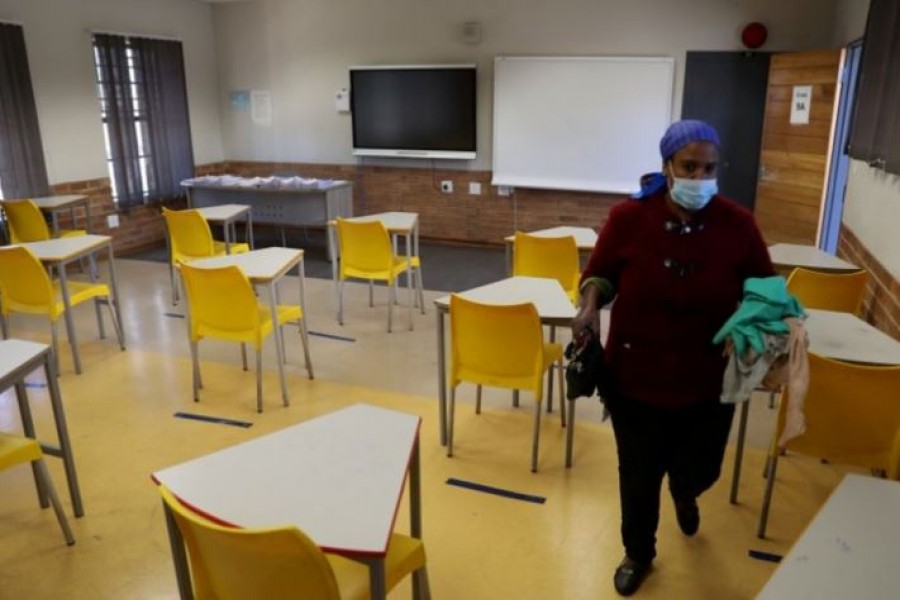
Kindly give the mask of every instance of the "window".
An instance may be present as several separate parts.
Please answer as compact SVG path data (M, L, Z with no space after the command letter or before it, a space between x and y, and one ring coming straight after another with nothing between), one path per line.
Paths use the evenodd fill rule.
M94 51L99 99L113 199L119 207L126 208L156 200L162 200L182 195L180 181L193 175L194 167L192 153L181 42L101 34L95 34Z
M49 189L39 126L25 44L23 28L19 25L0 23L0 198L15 198L47 195Z

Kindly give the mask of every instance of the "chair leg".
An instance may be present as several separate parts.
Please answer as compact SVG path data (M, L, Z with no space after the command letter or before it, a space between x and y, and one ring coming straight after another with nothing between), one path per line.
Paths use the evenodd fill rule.
M171 287L172 291L172 302L173 306L178 304L179 298L178 283L178 279L176 276L174 265L170 262L169 266Z
M247 353L246 348L246 343L242 342L241 341L240 345L242 364L243 371L248 371Z
M373 280L369 280L368 282L369 302L369 306L370 308L374 307L373 286Z
M406 273L406 277L408 293L408 314L409 330L411 331L414 329L413 314L414 292L413 285L413 276L411 267L408 267Z
M125 351L125 343L123 333L120 328L116 313L111 298L107 295L107 306L111 316L111 319L121 350Z
M260 349L256 349L255 353L256 357L256 372L257 394L257 413L263 413L262 394L262 355Z
M198 351L198 343L194 341L190 342L190 347L192 362L192 380L193 398L195 402L199 402L199 391L202 387Z
M572 465L573 443L574 438L575 418L575 399L567 401L568 420L566 436L566 450L565 467L569 469Z
M312 364L309 349L308 333L305 318L298 322L299 329L301 336L304 354L305 363L308 374L310 380L314 379L313 365Z
M2 333L2 338L6 340L9 336L8 328L7 319L6 315L0 313L0 333Z
M338 286L338 321L339 325L343 325L343 298L344 280L340 279Z
M770 409L774 409L775 407L775 391L770 391L769 394L769 399L768 408Z
M540 400L535 399L534 414L533 437L532 449L531 472L537 472L540 426L541 412Z
M54 363L55 363L57 376L61 373L59 353L58 328L58 322L54 320L51 323L51 345Z
M101 340L106 338L105 330L103 322L102 317L99 298L94 298L93 302L95 310L95 315L97 322L99 337Z
M392 333L392 316L393 306L396 295L396 290L393 281L388 281L389 294L388 307L388 333Z
M421 267L415 270L416 276L416 284L418 293L419 305L421 314L425 314L424 298L422 278L422 272Z
M284 350L282 347L281 360L278 360L278 366L280 385L282 394L283 404L286 408L290 403L286 381L285 368L286 361L284 358ZM273 332L273 336L277 334L279 332ZM275 338L276 345L279 339Z
M768 464L770 464L764 498L763 505L761 509L760 518L758 526L757 537L761 539L765 539L769 511L774 487L778 456L777 452L770 452Z
M476 411L475 409L476 414L481 414L482 387L480 384L476 384Z
M449 412L447 426L447 457L453 457L453 439L455 415L455 406L456 386L452 386L450 389L449 408Z
M75 539L51 479L46 465L42 459L38 459L35 463L37 472L42 480L42 485L47 492L65 539L67 545L71 546L75 544Z
M412 583L413 591L413 600L431 600L430 589L426 566L423 566L412 573L413 580Z
M559 403L560 408L561 426L566 428L567 424L567 417L566 413L567 411L564 384L564 373L562 360L560 357L555 366L557 370L557 380ZM552 365L551 369L555 367Z

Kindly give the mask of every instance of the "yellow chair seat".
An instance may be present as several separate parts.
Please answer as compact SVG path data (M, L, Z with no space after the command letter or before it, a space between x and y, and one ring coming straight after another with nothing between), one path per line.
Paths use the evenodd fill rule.
M63 229L65 230L60 230L58 238L78 237L87 235L86 230L79 229L77 230L67 230Z
M460 381L465 381L487 386L514 389L531 389L534 384L534 375L530 373L523 375L515 375L486 371L486 362L481 365L460 364L456 374L454 384ZM541 371L545 371L555 362L559 361L563 354L563 349L560 343L543 343ZM538 398L539 403L542 398Z
M196 327L197 340L207 336L237 342L252 343L256 349L260 349L262 340L272 333L273 325L268 306L261 305L257 307L260 323L260 329L258 333L253 331L228 329L224 327L218 327L205 322L199 322ZM303 317L301 306L295 305L279 305L276 307L277 313L277 322L279 326L290 321L297 321Z
M341 270L341 279L353 278L364 279L385 280L392 282L400 274L407 270L407 259L403 257L394 256L390 268L382 270L364 270L355 268L349 265Z
M11 311L33 314L47 314L51 320L57 320L65 311L65 306L62 298L61 285L59 281L53 281L52 286L53 299L50 304L33 304L24 302L14 297L5 300L3 304L4 313ZM70 280L67 285L70 296L70 306L75 306L93 298L108 297L110 293L108 285L104 283L90 283Z
M15 436L0 432L0 470L4 470L12 466L37 460L42 457L42 452L40 447L36 440L25 437Z
M424 545L421 540L400 534L392 534L387 555L385 561L386 589L393 589L408 574L426 566L426 555ZM370 600L370 589L369 570L366 565L343 557L331 554L324 555L335 574L340 592L340 600Z

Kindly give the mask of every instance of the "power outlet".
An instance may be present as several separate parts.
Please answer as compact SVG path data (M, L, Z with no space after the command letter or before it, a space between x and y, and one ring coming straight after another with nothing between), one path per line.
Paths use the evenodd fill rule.
M497 188L497 194L500 196L510 196L513 191L512 186L499 185Z
M120 224L119 218L119 214L108 214L107 217L107 227L111 229L114 228L118 228Z
M481 186L481 182L469 182L469 195L479 195L482 193Z
M452 180L442 180L441 183L441 191L444 193L453 193L453 188L454 188Z

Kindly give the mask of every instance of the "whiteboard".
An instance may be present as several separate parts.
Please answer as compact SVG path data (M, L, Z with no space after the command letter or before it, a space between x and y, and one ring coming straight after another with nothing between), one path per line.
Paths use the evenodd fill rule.
M641 174L661 169L658 143L671 119L674 72L674 59L667 57L539 57L497 56L494 64L493 173L492 184L518 187L628 193L637 191Z

